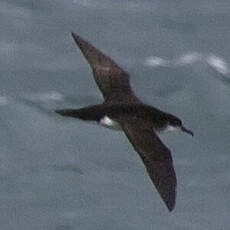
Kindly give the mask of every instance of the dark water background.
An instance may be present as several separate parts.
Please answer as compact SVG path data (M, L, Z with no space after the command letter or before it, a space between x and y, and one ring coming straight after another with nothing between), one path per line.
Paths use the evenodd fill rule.
M192 1L104 0L0 0L0 68L1 72L0 91L0 225L2 230L115 230L164 229L179 230L229 230L230 196L230 77L229 69L230 57L230 2L217 0ZM178 178L178 192L176 208L173 212L169 213L153 187L138 156L134 151L123 133L110 130L76 120L59 118L52 111L56 108L72 106L76 107L101 102L102 98L93 79L89 67L70 36L70 31L74 31L88 40L115 60L131 74L131 83L137 94L143 101L175 114L181 118L186 126L195 132L194 138L179 132L165 134L160 137L172 151Z

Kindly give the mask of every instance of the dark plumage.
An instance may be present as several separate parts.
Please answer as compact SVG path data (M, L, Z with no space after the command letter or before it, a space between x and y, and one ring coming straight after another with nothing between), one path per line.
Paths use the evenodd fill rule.
M89 106L84 108L76 109L71 109L57 110L56 112L63 116L68 116L85 120L89 120L96 121L100 123L106 116L117 123L125 133L134 148L139 154L144 164L151 179L163 200L170 211L174 209L176 197L176 175L173 167L173 163L170 151L160 140L156 133L158 131L164 130L168 125L179 128L183 131L193 135L191 131L184 128L180 119L171 114L162 111L154 107L143 104L136 96L132 90L129 81L129 74L122 69L110 58L105 55L89 43L76 34L72 33L73 37L92 69L94 78L104 97L104 103L102 104Z

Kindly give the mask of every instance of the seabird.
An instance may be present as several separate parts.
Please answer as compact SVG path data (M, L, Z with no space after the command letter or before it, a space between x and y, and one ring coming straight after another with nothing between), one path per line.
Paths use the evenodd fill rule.
M129 78L129 74L125 71L109 57L104 54L84 39L72 32L73 38L85 57L92 69L94 78L99 88L103 95L104 101L102 104L93 105L78 109L70 109L56 110L57 113L63 116L67 116L77 118L88 121L95 121L102 125L111 127L116 126L123 130L133 147L141 158L152 181L169 211L172 211L175 206L176 196L176 190L177 182L170 150L162 143L157 134L160 131L171 128L177 128L193 136L193 132L184 127L181 120L172 114L164 112L152 106L146 105L136 96L131 88Z

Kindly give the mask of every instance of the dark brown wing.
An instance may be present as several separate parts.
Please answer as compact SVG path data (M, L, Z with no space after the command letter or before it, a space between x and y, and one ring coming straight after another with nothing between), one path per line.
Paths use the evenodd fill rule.
M176 175L173 167L173 163L170 151L161 141L151 128L141 126L137 124L125 122L121 122L121 126L129 140L132 144L134 148L139 154L144 163L148 173L157 190L170 211L172 211L175 205L176 195Z
M102 93L106 103L140 103L139 99L135 95L132 90L130 86L129 79L129 74L121 68L110 58L105 55L100 51L79 36L72 32L72 36L77 44L81 50L84 56L90 65L93 71L94 77L95 80Z

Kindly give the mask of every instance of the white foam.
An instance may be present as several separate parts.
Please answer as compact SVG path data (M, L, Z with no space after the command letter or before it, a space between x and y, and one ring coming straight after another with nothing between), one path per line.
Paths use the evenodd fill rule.
M206 60L208 64L218 72L222 74L228 74L230 71L229 72L229 67L228 65L223 58L217 56L213 54L209 55L208 55Z
M153 67L160 66L168 66L169 64L170 63L166 60L156 56L154 56L146 58L145 63L145 65Z
M93 2L90 0L73 0L73 3L81 5L85 7L92 7L93 6Z
M46 93L41 94L41 99L44 100L49 100L58 101L63 100L64 96L61 94L55 91L51 91Z
M30 100L39 101L60 101L64 99L64 97L61 93L54 91L48 91L50 92L36 93L32 93L24 94L24 97Z
M196 62L201 60L202 59L202 55L196 52L190 52L192 53L188 53L183 55L178 58L176 58L173 62L174 65L185 65L192 64Z
M10 98L5 96L0 96L0 106L2 106L6 105L10 103Z
M167 67L165 66L170 67L184 66L193 64L197 62L207 63L207 64L218 72L222 74L226 75L230 73L230 68L227 62L222 58L213 54L206 55L206 54L199 53L195 51L193 52L185 53L178 57L174 58L170 60L164 59L160 57L155 56L151 56L145 59L144 64L145 65L151 67L160 67L158 66Z
M171 59L172 60L167 60L156 56L152 56L147 58L146 59L144 63L147 66L154 67L161 66L165 67L164 66L172 67L184 65L192 64L202 59L202 55L197 52L189 52L191 53L187 53L175 58Z

